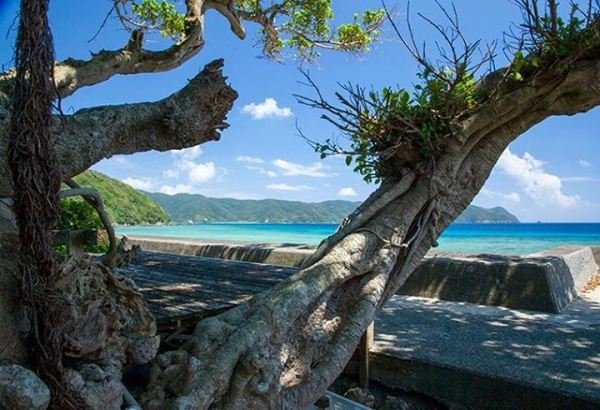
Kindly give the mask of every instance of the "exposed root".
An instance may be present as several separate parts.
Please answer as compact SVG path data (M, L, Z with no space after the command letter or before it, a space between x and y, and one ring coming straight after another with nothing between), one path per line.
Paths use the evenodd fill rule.
M53 285L54 293L67 301L68 310L63 313L66 325L63 334L65 371L66 377L64 383L80 393L88 409L119 409L124 391L121 382L121 376L124 369L131 365L145 363L153 359L157 352L159 341L154 318L149 311L143 298L132 281L100 264L94 262L88 257L81 255L57 260L60 277ZM69 367L69 363L73 363L74 367Z

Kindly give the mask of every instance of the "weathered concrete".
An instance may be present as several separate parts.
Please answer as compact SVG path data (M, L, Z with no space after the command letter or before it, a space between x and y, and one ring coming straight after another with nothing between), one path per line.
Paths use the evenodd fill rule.
M308 245L280 244L259 244L237 241L221 241L185 238L174 238L128 235L129 243L139 245L145 250L191 256L198 256L241 261L296 267L315 251L315 247Z
M563 314L548 314L406 296L396 296L385 305L377 318L375 326L375 345L371 351L371 379L379 381L390 387L418 392L448 403L458 404L459 408L488 409L600 409L600 290L585 295L569 306ZM356 364L350 364L348 371L356 373Z
M400 290L400 294L487 305L501 306L518 309L525 309L558 313L577 298L580 290L598 270L591 247L565 246L525 257L498 255L467 255L443 253L429 254Z

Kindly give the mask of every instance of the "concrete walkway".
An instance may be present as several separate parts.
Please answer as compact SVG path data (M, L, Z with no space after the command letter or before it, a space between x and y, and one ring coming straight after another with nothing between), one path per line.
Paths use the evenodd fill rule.
M559 314L551 314L406 296L396 296L386 304L376 320L375 333L375 346L371 351L373 360L372 378L386 381L406 390L420 392L447 403L459 403L467 408L484 409L600 409L600 289L596 289L571 304Z

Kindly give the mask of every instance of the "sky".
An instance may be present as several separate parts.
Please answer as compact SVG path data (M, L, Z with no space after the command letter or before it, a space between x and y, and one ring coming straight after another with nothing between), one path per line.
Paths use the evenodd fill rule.
M224 74L239 96L226 120L231 126L222 133L220 141L172 152L148 152L109 158L95 165L94 169L139 189L169 194L194 193L212 197L247 199L271 198L312 202L338 199L362 202L377 187L366 183L346 165L342 157L319 158L299 132L312 139L322 141L339 135L336 129L320 118L322 112L299 104L293 94L314 96L314 92L305 85L297 63L291 58L281 63L261 59L255 25L246 23L247 38L242 42L231 32L225 18L210 10L205 19L205 47L198 55L178 69L169 72L115 77L99 85L84 88L61 102L66 114L88 107L160 100L178 90L206 64L217 58L225 58ZM600 222L600 140L596 137L600 124L600 109L574 116L550 118L519 137L504 153L473 204L484 207L503 206L524 222ZM370 52L359 57L324 51L317 64L303 66L326 97L333 101L340 84L356 84L377 90L389 85L410 89L417 81L418 66L388 27ZM70 57L83 59L99 49L116 49L127 43L128 35L112 17L100 31L104 19L112 4L111 0L82 1L54 0L50 2L50 17L58 61ZM470 41L482 40L482 45L499 39L496 50L498 67L504 66L502 46L503 33L520 20L520 13L509 0L454 0L462 30ZM418 42L427 44L429 55L434 56L437 37L416 12L420 12L435 21L444 22L434 0L421 0L411 4L410 18ZM17 0L0 0L0 63L5 70L12 65ZM376 0L349 1L333 0L336 21L348 21L354 12L367 8L379 8L381 3ZM395 7L399 28L404 31L407 22L406 1L387 4ZM158 47L163 43L159 36L148 36L148 47Z

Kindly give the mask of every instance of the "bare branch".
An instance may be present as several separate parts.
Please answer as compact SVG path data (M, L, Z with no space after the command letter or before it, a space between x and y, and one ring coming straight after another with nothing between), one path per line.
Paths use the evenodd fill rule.
M104 259L105 265L112 268L116 267L116 257L117 243L114 229L110 220L110 218L104 207L101 195L95 189L84 189L72 179L67 179L63 182L72 189L66 190L62 190L60 194L62 198L73 196L80 196L90 205L95 209L107 233L109 240L109 247Z

